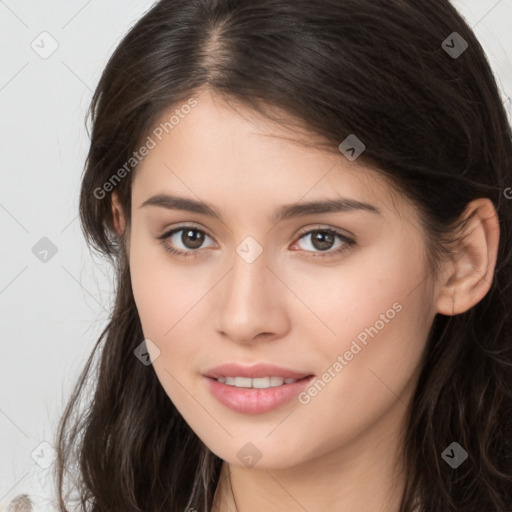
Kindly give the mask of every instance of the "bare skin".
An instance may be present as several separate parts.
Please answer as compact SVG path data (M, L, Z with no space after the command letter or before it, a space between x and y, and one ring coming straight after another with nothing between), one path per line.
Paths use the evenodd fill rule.
M144 158L134 177L130 226L114 193L113 208L118 233L129 228L129 255L134 295L145 335L161 350L152 365L165 391L192 429L213 452L225 461L212 512L303 511L398 512L405 475L400 454L408 407L420 373L420 363L431 323L437 313L450 315L464 312L478 302L490 288L500 232L492 202L480 198L469 205L467 213L474 212L451 259L443 262L437 275L432 274L426 256L426 239L415 208L374 171L347 160L335 147L331 153L287 140L291 133L267 122L240 105L237 111L206 91L194 95L199 104ZM331 367L331 378L320 391L261 414L244 414L227 408L210 393L203 374L212 367L228 361L250 366L260 361L315 375L319 380ZM271 216L284 205L341 198L364 203L378 210L362 209L294 216L277 222ZM217 209L222 219L199 213L142 204L151 197L165 193L205 202ZM263 252L250 264L235 250L250 235ZM338 230L329 249L314 243L310 230ZM250 442L262 456L251 468L238 455ZM158 237L180 227L186 229L165 239L166 245L191 254L186 257L167 252ZM204 233L204 243L198 248L183 238L192 228ZM347 353L367 328L373 333L352 357ZM340 355L345 362L341 371L332 370ZM227 476L230 470L235 501Z

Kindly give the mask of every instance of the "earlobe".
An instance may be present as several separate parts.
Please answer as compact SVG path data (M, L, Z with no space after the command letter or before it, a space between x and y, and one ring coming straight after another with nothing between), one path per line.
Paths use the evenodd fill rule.
M124 232L126 223L123 210L116 192L112 192L112 216L113 226L116 233L119 236Z
M480 198L469 203L462 217L465 221L458 235L458 240L453 249L454 258L450 265L451 270L444 283L438 298L437 308L439 313L449 316L465 312L478 303L488 292L492 284L498 251L499 241L499 224L496 211L490 199L486 198Z

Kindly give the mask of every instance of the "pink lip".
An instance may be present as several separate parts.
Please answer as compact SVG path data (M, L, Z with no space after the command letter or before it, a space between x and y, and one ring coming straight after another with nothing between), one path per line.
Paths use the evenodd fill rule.
M310 373L304 372L297 372L284 368L269 364L259 364L251 366L245 366L235 363L227 363L211 369L204 373L204 376L214 378L230 376L233 377L237 376L254 378L270 376L299 379L311 375Z
M314 376L310 374L300 373L271 365L261 364L250 367L246 367L236 364L225 364L209 370L204 376L209 390L218 401L227 407L237 412L248 414L261 414L274 409L297 397L299 393L305 389ZM248 388L239 388L218 382L216 377L237 376L253 378L271 376L300 379L296 382L264 389Z

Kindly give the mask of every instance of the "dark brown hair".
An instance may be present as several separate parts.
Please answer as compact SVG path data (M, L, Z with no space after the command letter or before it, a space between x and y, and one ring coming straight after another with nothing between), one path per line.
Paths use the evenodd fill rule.
M468 203L479 197L491 198L498 214L500 226L499 254L491 289L477 305L461 315L435 317L426 348L420 379L410 409L404 449L408 480L399 512L410 512L416 502L419 512L502 512L512 509L512 246L512 203L503 193L512 183L512 136L494 76L473 31L447 0L263 0L255 2L236 0L160 0L134 25L111 56L94 94L90 110L92 118L91 144L82 181L80 213L83 230L91 247L109 258L117 273L116 298L111 317L81 375L58 427L56 475L61 512L66 510L65 499L77 499L83 510L106 512L210 510L222 463L198 438L177 411L153 372L133 355L144 338L132 291L124 237L114 235L110 194L95 194L124 166L165 110L188 100L201 88L244 103L267 115L280 111L301 122L333 152L349 134L355 134L367 146L359 161L371 166L390 179L416 206L424 222L426 239L439 258ZM441 459L441 452L455 440L470 454L467 460L455 470ZM136 168L114 186L128 219L131 206L131 184ZM441 44L455 32L469 45L459 56L451 55Z

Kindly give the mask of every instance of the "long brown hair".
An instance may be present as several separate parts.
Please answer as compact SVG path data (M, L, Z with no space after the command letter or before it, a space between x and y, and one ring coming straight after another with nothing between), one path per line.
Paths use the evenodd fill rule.
M428 244L439 255L467 204L475 198L490 197L498 213L501 233L497 265L490 291L477 305L461 315L435 317L426 348L422 371L410 411L403 453L408 471L400 512L410 512L417 503L419 512L481 511L500 512L512 509L512 203L504 192L512 186L512 136L494 76L474 33L448 0L297 0L286 2L279 0L160 0L130 29L111 57L96 88L90 109L92 121L91 143L82 182L79 213L87 241L113 264L117 275L116 300L109 320L81 374L60 422L57 437L58 460L55 468L60 511L66 511L65 500L77 501L83 511L106 512L210 510L222 463L200 440L182 418L160 384L151 366L145 367L133 354L144 338L131 287L125 237L114 236L110 194L114 187L129 220L132 178L137 169L125 166L166 108L186 103L200 87L242 102L271 117L270 106L302 122L333 152L349 134L355 134L367 146L360 159L388 177L419 208ZM441 459L441 452L455 440L470 454L467 460L455 470Z

